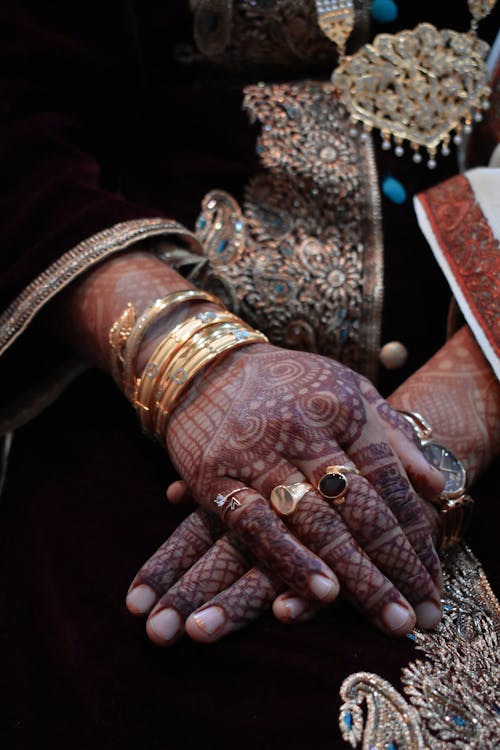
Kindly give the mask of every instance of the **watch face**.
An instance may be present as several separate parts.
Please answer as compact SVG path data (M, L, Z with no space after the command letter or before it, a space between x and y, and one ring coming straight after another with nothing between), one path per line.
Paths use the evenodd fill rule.
M465 491L466 481L466 471L462 464L451 451L438 443L432 441L428 441L422 444L422 451L428 462L441 471L445 479L445 486L440 496L450 498L459 496Z

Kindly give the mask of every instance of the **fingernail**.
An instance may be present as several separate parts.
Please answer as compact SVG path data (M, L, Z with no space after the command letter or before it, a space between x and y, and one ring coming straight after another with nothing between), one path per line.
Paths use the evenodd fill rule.
M309 588L316 597L321 600L331 599L338 594L338 584L334 581L320 574L313 574L309 581Z
M218 607L210 607L193 615L192 616L196 623L203 631L209 635L213 635L225 622L225 617L223 611Z
M382 613L382 620L388 629L393 632L409 632L413 627L414 620L411 612L404 606L398 603L392 602L385 607Z
M432 629L438 624L441 619L442 614L441 607L438 607L433 601L429 600L421 603L415 607L415 611L417 619L417 625L421 628L426 629Z
M161 640L170 641L177 633L181 626L181 621L179 615L175 610L166 608L162 610L150 618L148 622L148 629Z
M287 615L291 620L295 619L301 615L304 611L306 607L306 603L303 599L296 597L290 597L282 600L283 605Z
M154 603L156 602L157 596L156 592L150 587L144 584L140 584L134 588L127 594L126 603L128 609L141 614L145 613L150 610Z

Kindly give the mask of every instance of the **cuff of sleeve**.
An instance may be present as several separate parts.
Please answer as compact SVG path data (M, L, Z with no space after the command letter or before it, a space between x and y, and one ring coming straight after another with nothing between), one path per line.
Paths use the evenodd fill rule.
M37 317L46 304L79 276L101 261L138 243L153 238L168 239L194 256L202 253L201 247L195 235L178 223L164 218L147 218L125 221L98 232L70 249L41 273L17 296L0 317L0 393L5 394L0 400L0 435L14 431L35 417L56 400L66 387L87 367L61 344L46 337L38 324ZM155 246L152 242L150 251L155 252ZM144 243L144 249L148 250L148 243Z
M13 300L0 317L0 357L26 329L46 304L79 276L101 261L128 248L138 242L154 237L168 237L189 248L193 253L201 254L201 247L195 235L177 222L163 218L147 218L122 222L103 230L84 240L65 253L41 273Z

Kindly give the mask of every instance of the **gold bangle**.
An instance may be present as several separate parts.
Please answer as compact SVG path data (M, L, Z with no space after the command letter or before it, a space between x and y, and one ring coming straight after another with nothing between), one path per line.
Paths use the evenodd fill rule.
M210 311L210 313L201 313L178 324L160 343L150 358L140 378L137 378L132 401L137 411L142 427L147 431L151 428L149 416L151 411L151 399L172 359L176 356L177 352L195 335L205 329L210 328L222 322L229 322L233 324L239 320L234 314L222 311L218 313Z
M187 386L202 369L222 356L232 350L248 344L268 342L267 336L243 324L236 325L222 324L218 330L214 330L201 336L194 348L194 353L191 349L182 356L177 358L171 364L169 371L164 377L165 388L154 406L155 411L154 420L154 432L157 438L163 441L168 419L184 394Z
M226 309L219 298L207 292L191 289L185 289L169 293L165 297L155 300L136 321L134 307L130 302L110 329L109 338L111 349L111 368L113 376L128 398L132 400L135 384L135 367L137 355L145 334L149 327L163 314L169 309L183 302L194 300L206 300Z
M108 340L110 348L110 366L112 377L121 388L122 384L123 354L124 347L134 325L136 318L136 313L133 304L129 302L118 318L111 327L108 336Z
M170 403L170 393L175 390L176 384L182 384L186 378L186 374L199 364L198 362L212 356L217 353L220 338L234 342L235 324L226 322L211 327L211 329L202 331L193 337L189 343L189 347L184 348L170 363L159 384L155 396L155 407Z

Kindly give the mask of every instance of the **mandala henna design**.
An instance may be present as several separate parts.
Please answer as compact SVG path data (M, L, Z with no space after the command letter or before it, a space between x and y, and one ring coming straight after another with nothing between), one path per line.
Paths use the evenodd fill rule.
M217 488L229 476L253 488L285 462L302 470L304 462L324 474L325 458L342 452L337 444L355 449L366 447L372 462L389 461L392 456L387 443L371 448L359 445L367 424L368 410L355 373L339 364L315 355L278 349L268 345L256 345L250 355L243 352L235 353L193 385L188 397L173 415L167 436L171 456L195 497L207 502L207 488ZM435 594L432 581L393 516L373 490L371 494L364 490L359 493L355 511L349 510L353 527L363 528L357 539L362 545L373 543L378 566L394 576L415 603ZM252 552L296 591L311 596L306 581L311 573L311 558L283 532L287 529L271 514L267 503L263 499L226 516L226 521ZM351 543L343 546L351 560L343 576L353 597L362 598L368 576L391 591L388 601L397 600L398 592L363 554L344 526ZM421 526L429 534L426 518L416 498L411 523L417 525L419 513ZM391 487L392 495L398 492L408 499L409 484ZM357 550L362 576L352 564L353 544ZM300 525L293 524L299 539L311 546ZM324 533L311 549L329 547ZM340 542L336 542L334 560L339 563ZM378 593L372 589L374 601L378 602ZM387 541L376 544L387 532ZM396 478L388 473L392 485Z

